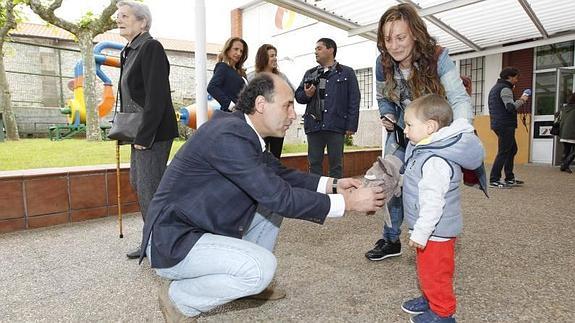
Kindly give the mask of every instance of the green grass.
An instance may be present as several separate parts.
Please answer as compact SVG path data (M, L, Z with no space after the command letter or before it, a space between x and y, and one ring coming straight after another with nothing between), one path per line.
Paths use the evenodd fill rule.
M16 170L40 168L61 167L112 164L116 164L115 149L115 141L90 142L84 139L70 139L59 141L51 141L48 139L23 139L19 141L12 141L0 142L0 171ZM292 144L283 146L283 153L303 153L307 152L307 144ZM129 163L130 157L130 147L126 145L121 147L120 157L122 163ZM170 159L185 142L177 139L172 146ZM346 150L355 150L360 149L363 147L351 146L346 146Z
M283 149L282 147L282 156L284 155L283 154L296 153L307 153L307 144L284 144ZM350 146L344 146L344 151L351 151L363 149L374 148L374 147L351 146Z
M51 141L48 139L24 139L19 141L9 141L0 143L0 171L40 168L77 166L108 164L116 164L115 149L115 141L90 142L84 139L70 139L59 141ZM120 154L122 163L129 163L130 157L130 150L129 146L122 146ZM178 141L173 144L172 155L183 143L183 141Z

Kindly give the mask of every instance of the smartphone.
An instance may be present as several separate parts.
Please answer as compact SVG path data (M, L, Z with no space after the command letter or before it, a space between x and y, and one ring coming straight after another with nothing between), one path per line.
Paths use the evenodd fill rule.
M400 127L397 123L397 122L388 117L384 115L384 116L381 117L381 119L384 119L392 123L394 127L395 130L398 130L402 132L402 136L403 134L403 128Z
M392 124L396 124L396 121L393 120L385 115L381 116L381 119L384 119L392 123Z

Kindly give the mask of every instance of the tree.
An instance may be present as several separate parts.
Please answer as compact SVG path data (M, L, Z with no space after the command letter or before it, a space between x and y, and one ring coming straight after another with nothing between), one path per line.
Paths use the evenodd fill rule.
M101 140L96 100L95 71L95 63L93 53L93 39L98 35L116 27L115 22L110 18L116 11L116 6L117 0L110 0L110 4L103 10L99 17L95 16L92 12L88 12L78 23L73 23L56 16L55 12L62 4L62 0L55 0L48 6L43 5L41 0L26 0L33 12L49 23L65 30L76 36L81 53L84 69L84 92L86 111L86 136L88 140Z
M17 0L2 0L0 3L0 54L2 55L2 59L0 59L0 105L0 111L3 110L3 117L6 128L7 140L19 140L19 135L14 113L12 107L11 94L5 70L3 57L4 59L4 43L8 36L9 31L15 28L17 24L15 10L15 6L22 1ZM0 132L2 130L0 124Z

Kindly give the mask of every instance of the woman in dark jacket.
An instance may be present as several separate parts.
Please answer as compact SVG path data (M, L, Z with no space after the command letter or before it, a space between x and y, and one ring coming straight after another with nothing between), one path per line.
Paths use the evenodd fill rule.
M161 178L165 170L174 137L178 137L178 129L170 94L169 73L170 66L166 55L163 46L148 33L152 20L149 8L140 2L128 1L119 1L117 5L118 11L116 21L121 35L129 41L121 53L121 74L119 83L121 110L125 112L143 112L143 120L131 149L130 174L130 182L137 194L141 214L145 222L148 206L159 184ZM127 258L134 259L140 257L140 248L127 254Z
M562 172L572 173L570 166L575 158L575 92L570 97L567 104L563 107L560 113L560 134L559 132L560 141L563 145L563 157L560 169Z
M278 68L277 50L272 44L262 44L259 48L256 54L255 63L255 71L249 74L247 78L250 82L258 73L265 72L272 73L280 76L287 82L293 91L295 90L293 86L285 74L279 71ZM266 143L266 147L276 158L280 159L282 150L284 138L282 137L267 137L263 139Z
M242 39L238 37L234 37L227 40L222 51L218 56L218 62L215 66L213 75L208 85L207 90L210 95L221 105L220 109L224 111L230 111L237 101L240 92L247 83L246 76L246 72L243 65L247 58L248 54L248 50L247 43Z

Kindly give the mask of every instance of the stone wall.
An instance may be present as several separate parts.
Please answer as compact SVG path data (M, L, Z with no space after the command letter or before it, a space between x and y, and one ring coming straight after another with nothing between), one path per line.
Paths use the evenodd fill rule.
M21 138L46 137L48 133L48 128L52 125L66 124L67 120L66 115L62 114L58 108L36 107L37 106L25 107L14 107L14 111L19 129L20 136Z
M60 118L53 116L54 110L49 111L44 108L56 108L63 107L68 99L73 99L73 93L67 84L74 78L74 67L82 59L77 46L74 42L51 39L15 37L5 44L5 55L4 60L14 108L21 137L34 136L42 132L46 134L48 125L38 127L38 122L57 123L66 123L65 115ZM188 105L195 100L195 85L194 54L189 52L175 51L166 51L171 65L170 81L173 100L177 111L184 105ZM115 91L119 76L119 69L114 67L102 66L102 70L112 81ZM217 56L209 54L207 59L208 79L211 77ZM102 94L103 84L98 78L96 83L98 101ZM116 50L104 50L104 54L117 57L120 53Z

